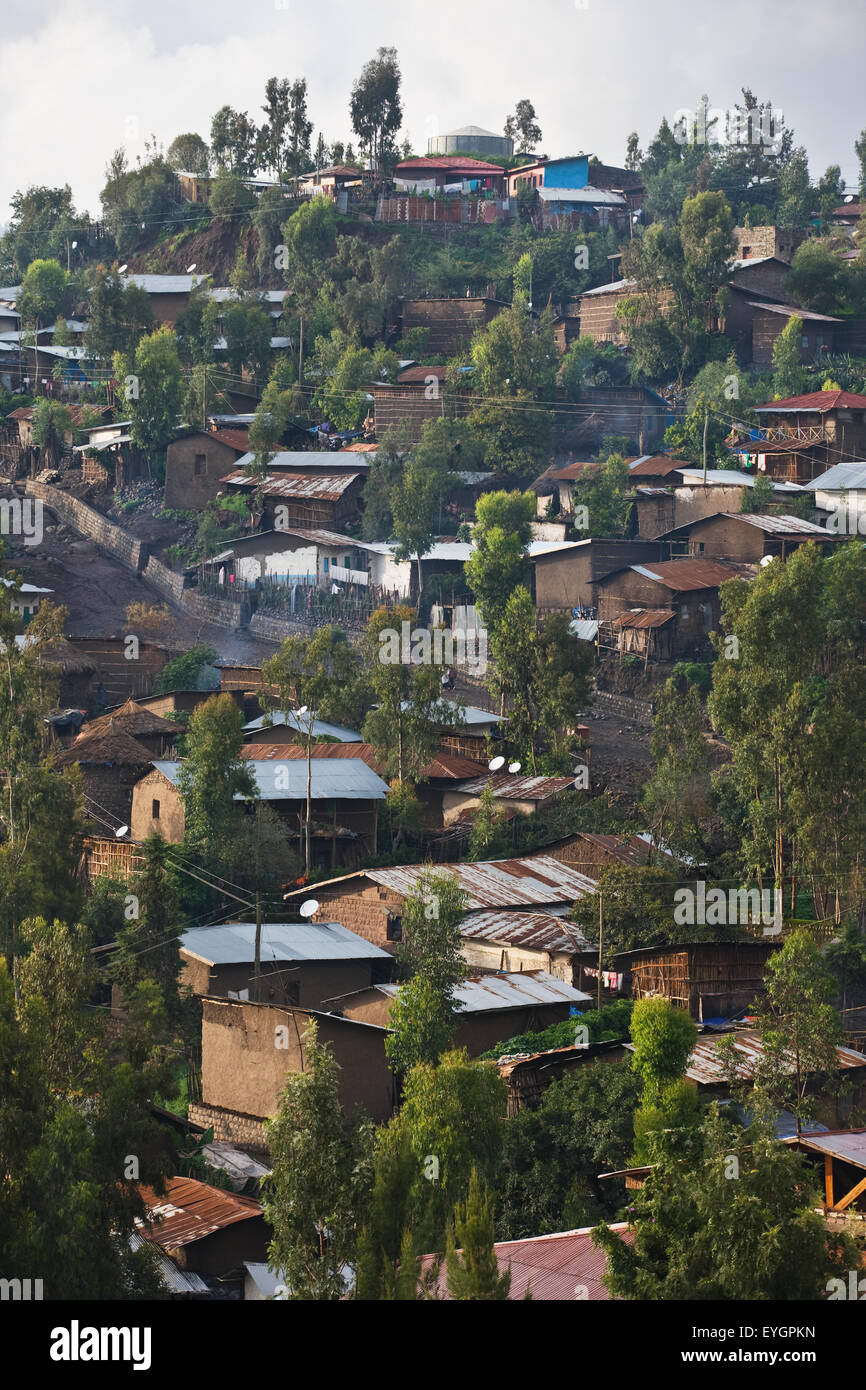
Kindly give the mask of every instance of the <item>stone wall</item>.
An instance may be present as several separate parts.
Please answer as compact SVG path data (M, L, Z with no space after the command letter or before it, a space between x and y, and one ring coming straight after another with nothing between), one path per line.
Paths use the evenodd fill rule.
M210 598L191 590L184 590L176 600L178 604L184 611L201 620L229 629L236 629L242 625L242 605L233 601Z
M25 487L26 494L39 499L63 522L71 526L82 535L91 539L102 549L130 570L139 572L146 557L146 546L91 507L50 484L29 480Z
M633 697L600 690L595 690L593 697L593 704L598 713L619 715L633 723L647 727L651 727L653 719L653 702Z
M212 1127L214 1132L214 1140L235 1143L243 1148L267 1153L267 1144L264 1125L260 1119L211 1105L190 1103L188 1110L188 1118L192 1123L202 1125L208 1129Z

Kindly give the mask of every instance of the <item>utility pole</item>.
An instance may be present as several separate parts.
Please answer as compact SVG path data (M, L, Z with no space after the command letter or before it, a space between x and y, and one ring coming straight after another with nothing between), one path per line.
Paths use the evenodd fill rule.
M260 998L261 952L262 918L260 893L257 889L255 898L256 924L254 966L254 996L257 1002Z
M707 442L708 420L708 406L705 404L704 418L702 454L703 464L703 484L705 488L707 484Z
M598 965L597 1004L597 1008L600 1012L601 1006L602 970L603 942L603 892L599 888L599 942Z

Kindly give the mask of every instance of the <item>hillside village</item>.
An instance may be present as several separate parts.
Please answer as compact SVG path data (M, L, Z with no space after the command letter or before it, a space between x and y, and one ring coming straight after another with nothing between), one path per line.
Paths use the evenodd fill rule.
M209 130L150 145L145 161L109 149L100 209L78 211L71 189L21 185L0 247L0 1050L14 1134L0 1124L3 1281L41 1281L46 1301L827 1300L858 1296L866 1246L866 397L866 131L856 141L861 183L846 187L838 165L817 176L795 132L747 88L725 112L670 113L619 150L548 149L532 101L518 100L498 133L474 124L430 134L423 150L404 137L399 57L380 47L347 95L352 141L325 140L302 78L269 80L260 116L220 106Z

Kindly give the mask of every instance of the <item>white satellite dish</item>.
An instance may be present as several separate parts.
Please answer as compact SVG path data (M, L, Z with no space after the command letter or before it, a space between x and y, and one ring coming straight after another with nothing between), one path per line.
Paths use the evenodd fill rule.
M308 899L302 903L299 909L300 915L304 918L312 918L319 909L319 904L317 900L313 899Z
M488 765L490 771L495 772L502 768L505 762L504 756L499 755L490 760Z
M192 263L187 269L187 275L195 271L197 263Z
M763 557L760 561L761 567L765 567L770 564L775 557L771 555L768 555Z
M120 839L129 833L130 826L124 824L114 831L115 838Z
M118 273L122 273L126 271L128 267L127 263L125 263L119 267Z
M308 706L304 705L297 710L297 715L304 715L308 713Z
M508 769L509 773L518 773L521 769L521 762L517 761L509 763Z

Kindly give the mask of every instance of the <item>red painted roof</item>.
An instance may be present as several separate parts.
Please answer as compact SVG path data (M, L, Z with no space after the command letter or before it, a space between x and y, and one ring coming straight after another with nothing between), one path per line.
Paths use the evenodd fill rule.
M400 174L406 172L429 169L430 171L441 170L456 172L463 170L472 175L484 175L489 174L504 175L504 170L498 165L492 164L466 156L455 157L445 156L434 156L432 157L413 157L394 166L394 174Z
M757 411L794 410L822 413L835 409L844 408L866 410L866 396L846 391L836 390L825 390L769 402L753 408Z

